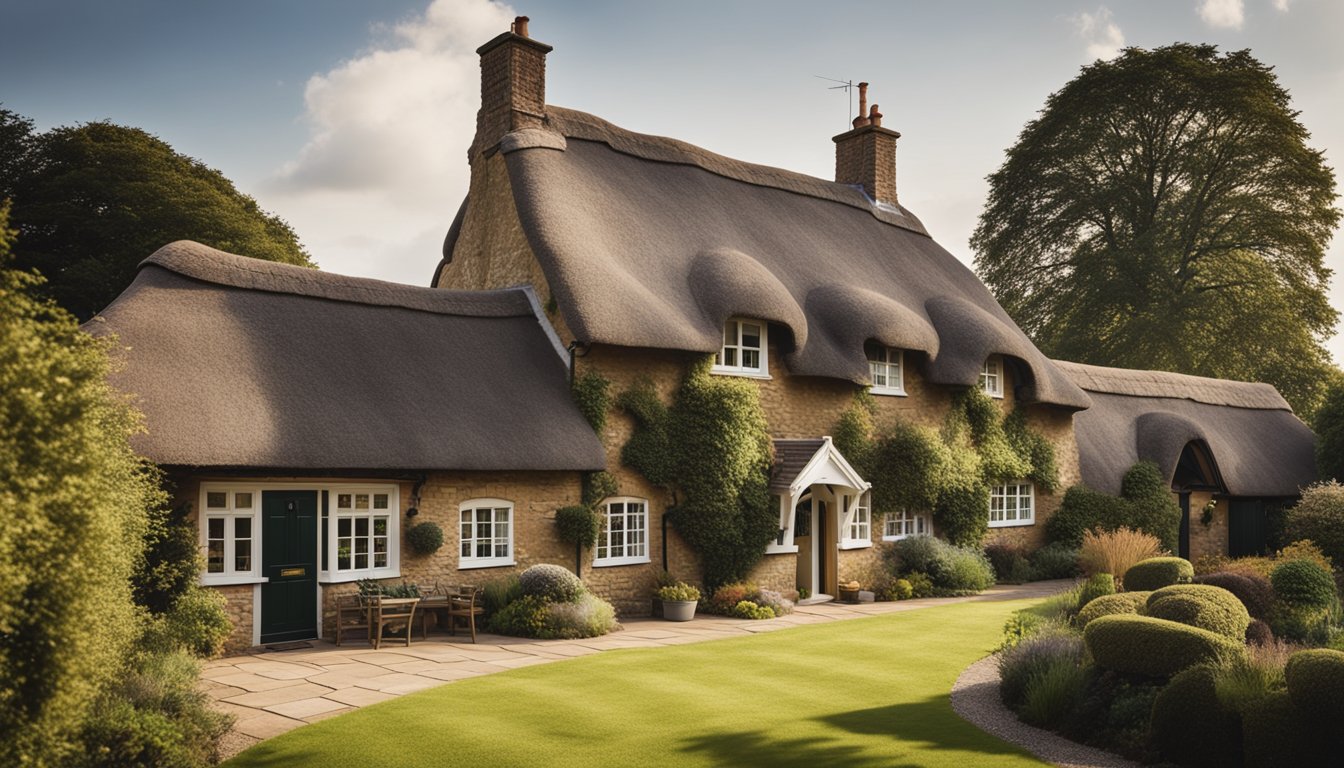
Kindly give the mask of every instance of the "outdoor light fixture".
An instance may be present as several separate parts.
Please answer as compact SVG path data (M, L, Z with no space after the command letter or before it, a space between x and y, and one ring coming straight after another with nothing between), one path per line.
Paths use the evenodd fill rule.
M412 506L407 509L405 514L407 518L413 518L419 514L418 507Z

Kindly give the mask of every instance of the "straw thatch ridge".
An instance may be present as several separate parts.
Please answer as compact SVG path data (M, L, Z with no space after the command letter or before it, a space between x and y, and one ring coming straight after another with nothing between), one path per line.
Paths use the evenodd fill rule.
M1091 396L1093 407L1074 416L1082 480L1088 487L1117 495L1124 473L1139 460L1153 461L1167 480L1173 479L1182 450L1193 440L1206 443L1230 496L1289 497L1298 495L1301 488L1314 481L1314 436L1271 385L1227 381L1179 374L1098 367L1057 361L1058 366Z
M536 129L509 135L501 144L520 221L570 330L584 342L713 353L722 345L722 321L735 314L769 321L789 332L777 341L791 372L869 383L863 345L868 339L929 355L928 378L934 383L961 387L976 385L983 360L992 353L1013 357L1022 400L1082 409L1090 399L1032 345L970 270L930 238L916 219L902 209L875 205L853 187L718 156L682 142L629 132L585 114L548 106L548 127L563 143Z
M410 470L592 470L605 466L604 448L570 398L564 363L548 339L523 290L464 292L405 286L243 258L190 243L174 243L146 259L128 290L85 328L99 335L114 334L119 365L111 383L132 395L145 416L147 432L134 438L135 447L150 459L165 465L230 468Z

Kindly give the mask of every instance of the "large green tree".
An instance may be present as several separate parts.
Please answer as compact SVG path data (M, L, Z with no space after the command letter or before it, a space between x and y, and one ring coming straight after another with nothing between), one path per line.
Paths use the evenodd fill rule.
M1093 63L1048 99L1039 116L1025 127L1000 169L989 177L990 195L972 240L978 271L1007 311L1048 355L1093 364L1166 370L1275 384L1300 413L1309 414L1321 400L1330 359L1322 344L1338 318L1325 293L1331 272L1323 264L1324 253L1338 220L1333 172L1307 143L1309 137L1272 70L1244 51L1219 53L1214 46L1179 44L1150 50L1128 48L1117 59Z
M0 197L12 198L12 223L21 234L15 249L17 267L38 270L47 280L45 291L82 320L101 310L130 283L138 263L158 248L177 239L191 239L222 250L266 260L311 266L310 258L287 223L261 209L253 198L239 192L225 176L197 161L176 152L170 145L142 130L101 121L36 133L30 120L0 108Z

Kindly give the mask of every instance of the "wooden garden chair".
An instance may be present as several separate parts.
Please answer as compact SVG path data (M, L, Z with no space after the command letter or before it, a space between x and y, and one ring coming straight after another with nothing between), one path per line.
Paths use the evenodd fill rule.
M391 598L383 596L374 596L367 598L370 608L369 613L372 626L373 644L375 649L380 647L384 629L405 629L407 647L411 642L411 634L414 626L415 610L421 598Z
M343 644L345 634L353 630L362 630L363 640L370 641L370 612L366 597L356 594L338 596L336 603L336 644L339 646Z
M471 634L472 642L476 643L476 617L483 614L484 609L479 600L481 589L475 586L463 585L448 589L448 625L450 634L455 635L458 619L464 619Z

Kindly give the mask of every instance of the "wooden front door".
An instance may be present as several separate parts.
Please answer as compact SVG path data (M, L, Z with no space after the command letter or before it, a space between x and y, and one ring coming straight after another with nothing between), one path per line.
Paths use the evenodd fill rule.
M263 574L269 580L261 585L261 643L268 643L316 638L317 634L317 536L318 501L316 491L263 491L262 496L263 532Z
M1179 557L1189 559L1190 553L1190 491L1181 491L1179 495L1180 519L1179 527L1178 552Z

